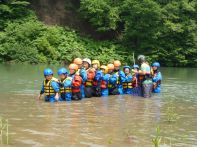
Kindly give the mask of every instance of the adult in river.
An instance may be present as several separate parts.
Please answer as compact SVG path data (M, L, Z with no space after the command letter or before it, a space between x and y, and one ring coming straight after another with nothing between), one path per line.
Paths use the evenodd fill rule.
M150 66L146 60L146 59L144 55L139 55L138 57L138 61L140 64L140 69L138 73L139 73L139 78L142 90L142 96L145 97L151 97L152 89L153 86L151 78L151 68Z

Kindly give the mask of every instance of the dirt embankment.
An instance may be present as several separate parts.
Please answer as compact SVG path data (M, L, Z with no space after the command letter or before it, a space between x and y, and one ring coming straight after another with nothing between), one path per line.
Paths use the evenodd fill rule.
M108 39L112 39L114 35L113 34L113 33L106 32L108 33L100 33L96 32L95 28L90 25L90 23L89 23L79 15L78 9L80 5L80 0L29 0L31 4L31 8L36 11L36 13L39 19L45 23L49 25L54 25L67 26L78 31L81 35L90 36L95 39L103 40Z

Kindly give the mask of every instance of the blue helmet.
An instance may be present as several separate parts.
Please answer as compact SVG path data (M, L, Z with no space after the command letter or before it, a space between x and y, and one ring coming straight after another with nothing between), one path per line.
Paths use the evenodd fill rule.
M125 66L124 65L123 70L126 68L128 68L130 71L131 67L129 66Z
M52 69L48 68L47 68L45 69L44 70L44 76L53 75L53 73Z
M58 71L58 75L64 74L68 74L68 72L66 68L60 68Z
M136 64L132 66L134 67L132 68L138 68L139 70L139 66Z
M154 66L158 68L160 68L160 63L159 62L155 62L152 64L152 68Z

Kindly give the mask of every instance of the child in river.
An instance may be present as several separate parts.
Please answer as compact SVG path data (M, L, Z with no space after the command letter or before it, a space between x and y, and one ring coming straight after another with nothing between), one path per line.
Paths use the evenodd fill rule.
M42 94L45 94L45 101L48 102L54 102L59 100L59 94L58 94L60 90L59 87L58 83L57 82L58 80L57 79L53 77L53 72L50 68L46 68L44 71L44 75L45 79L44 79L40 93L38 97L38 99L41 99Z

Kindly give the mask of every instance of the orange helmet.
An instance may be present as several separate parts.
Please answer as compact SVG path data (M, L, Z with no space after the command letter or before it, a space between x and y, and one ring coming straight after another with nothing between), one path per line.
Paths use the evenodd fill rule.
M115 60L113 64L114 64L115 67L120 67L121 66L121 62L119 60Z
M78 70L78 66L76 64L72 63L69 65L69 69L72 69L77 71Z
M75 58L73 62L73 63L78 64L76 65L82 64L82 59L78 58Z
M108 64L107 66L108 70L114 70L114 65L112 64Z

